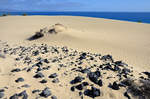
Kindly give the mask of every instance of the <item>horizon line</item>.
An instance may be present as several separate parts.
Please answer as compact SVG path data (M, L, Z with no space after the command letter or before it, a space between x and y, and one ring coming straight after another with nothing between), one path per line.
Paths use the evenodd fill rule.
M22 12L20 13L25 12L119 12L132 13L136 12L141 13L150 13L150 11L0 11L1 12L7 13L10 12Z

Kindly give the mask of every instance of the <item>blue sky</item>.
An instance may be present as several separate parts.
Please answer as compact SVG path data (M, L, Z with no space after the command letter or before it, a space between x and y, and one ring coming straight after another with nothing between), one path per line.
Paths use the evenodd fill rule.
M117 12L115 11L135 12L133 11L140 12L150 12L150 0L0 0L0 10L9 11L112 11Z

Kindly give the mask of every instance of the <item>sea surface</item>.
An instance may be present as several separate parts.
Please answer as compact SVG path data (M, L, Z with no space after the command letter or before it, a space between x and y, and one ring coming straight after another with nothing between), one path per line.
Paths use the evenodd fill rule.
M57 16L61 15L66 16L80 16L91 17L102 18L109 19L120 20L127 21L136 22L149 23L150 25L150 12L0 12L0 15L4 14L17 15L27 14L28 15L43 15L54 16L58 15Z

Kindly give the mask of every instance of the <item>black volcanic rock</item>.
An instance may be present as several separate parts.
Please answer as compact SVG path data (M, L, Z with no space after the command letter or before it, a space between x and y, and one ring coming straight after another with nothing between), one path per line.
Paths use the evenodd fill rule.
M100 90L94 87L90 88L92 89L86 89L84 92L85 95L93 98L100 96Z
M76 78L69 83L74 84L81 82L83 82L81 81L85 79L84 78L80 76L76 76L78 77L74 77Z
M91 72L88 74L89 80L96 84L101 85L102 87L102 82L103 81L99 80L99 78L101 75L102 74L98 71L94 72Z
M83 86L84 88L83 84L78 84L80 85L76 85L75 88L79 90L83 90Z
M48 59L44 59L43 61L48 64L49 63Z
M54 73L50 75L49 78L56 78L58 75L55 73Z
M41 78L45 76L40 72L39 72L33 76L35 77L33 78Z
M32 69L32 67L29 67L27 70L27 72L30 72Z
M115 82L112 83L114 84L110 84L109 87L115 90L119 90L120 88L119 89L119 84L118 84Z
M28 88L31 86L27 84L24 85L23 85L20 87Z
M41 67L39 67L38 69L37 67L37 72L42 71Z
M105 55L101 57L101 60L108 61L114 62L112 61L114 61L111 55Z
M102 80L98 80L98 84L99 86L103 86Z
M121 71L121 70L118 66L114 66L113 71Z
M86 53L82 53L79 58L81 60L86 59L86 55L88 55Z
M106 70L110 70L114 71L114 70L111 64L109 63L105 64L103 64L103 69Z
M19 92L18 96L23 96L23 98L21 99L28 99L28 93L27 95L26 91L24 91L20 93Z
M81 72L84 73L90 73L91 71L90 70L86 68L87 69L82 69Z
M115 81L112 86L112 89L117 90L119 90L119 86Z
M94 60L94 56L93 58L91 55L90 60Z
M47 80L44 79L39 82L41 83L47 83Z
M35 64L35 65L39 67L43 65L42 61L39 61L39 62Z
M124 95L126 97L129 99L131 99L131 97L127 94L129 93L125 92Z
M32 52L33 56L35 56L39 55L39 51L37 50Z
M19 99L19 98L18 94L15 94L9 97L11 98L8 99Z
M90 84L87 82L83 82L83 84L82 82L83 86L88 86Z
M51 95L51 99L57 99L57 97L53 95L52 97Z
M0 92L4 92L5 90L4 89L0 89Z
M23 82L25 80L21 77L16 80L15 81L16 83Z
M144 74L148 76L149 79L150 77L150 72L143 72Z
M84 94L81 92L79 92L79 96L82 96ZM81 97L81 99L82 99L82 98Z
M68 48L66 47L62 47L62 51L65 53L69 52Z
M43 70L48 70L52 67L48 66L47 67L43 67Z
M33 94L41 91L37 89L38 90L33 90L32 92Z
M51 94L51 92L47 86L40 94L41 97L45 97L46 98L50 96Z
M18 68L15 69L11 70L11 72L20 72L22 70Z
M101 57L101 60L105 60L105 61L109 60L113 61L113 59L111 55L105 55Z
M125 64L121 61L115 61L114 64L118 66L124 66Z
M99 78L101 75L100 71L95 71L95 73Z
M21 59L19 58L15 58L16 61L19 61Z
M122 68L122 72L123 74L127 74L131 72L131 70L127 68L124 68L123 70Z
M56 78L51 81L54 83L59 83L59 79L57 78Z
M75 86L73 86L69 89L72 91L75 91Z

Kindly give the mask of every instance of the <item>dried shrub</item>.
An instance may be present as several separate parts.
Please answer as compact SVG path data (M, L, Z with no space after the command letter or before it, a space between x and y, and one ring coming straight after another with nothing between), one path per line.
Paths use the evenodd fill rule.
M149 96L150 98L150 80L141 80L139 81L143 84L140 86L140 90L144 93L142 94L148 99Z
M44 36L44 34L40 32L36 32L36 34L29 38L27 39L30 40L35 40L40 38Z
M23 16L27 16L26 12L25 14L24 12Z
M132 82L130 86L128 86L128 92L132 94L134 96L139 98L137 99L149 99L150 95L150 80L149 79L143 80L144 79L140 80L142 79L138 80L138 82L130 81Z
M7 16L7 14L2 14L2 16Z

